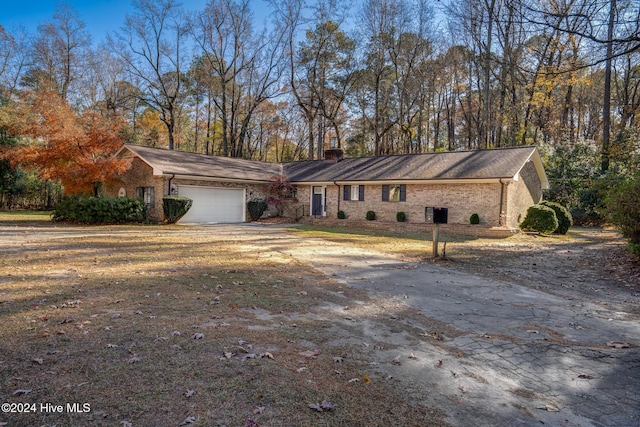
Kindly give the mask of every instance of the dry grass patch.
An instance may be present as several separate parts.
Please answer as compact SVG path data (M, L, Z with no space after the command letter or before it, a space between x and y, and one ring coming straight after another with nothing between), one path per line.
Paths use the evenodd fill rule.
M196 229L151 226L147 227L103 227L63 229L58 238L28 239L13 246L3 246L0 264L0 340L0 396L3 402L35 404L35 414L0 414L0 424L13 425L176 426L180 424L207 426L300 426L443 425L441 412L407 401L398 383L376 376L366 349L348 341L352 332L338 324L319 307L339 303L338 291L364 301L367 295L354 290L342 291L337 283L285 256L270 256L246 248L239 242ZM68 413L66 403L89 403L90 412ZM62 413L43 412L40 404L66 405ZM307 405L324 401L336 406L320 413Z

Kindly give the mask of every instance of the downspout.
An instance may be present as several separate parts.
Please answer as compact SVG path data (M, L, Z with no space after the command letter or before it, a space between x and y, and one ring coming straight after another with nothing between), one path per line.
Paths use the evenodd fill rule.
M167 195L171 196L171 183L174 178L175 178L175 174L172 174L168 181L168 193Z
M499 179L499 180L501 187L500 198L499 213L499 217L498 226L503 226L503 213L504 195L505 183L504 183L502 178ZM507 185L510 183L508 182L505 184Z
M341 201L340 187L334 179L333 184L336 185L338 187L337 196L337 212L341 211L340 210L340 199Z

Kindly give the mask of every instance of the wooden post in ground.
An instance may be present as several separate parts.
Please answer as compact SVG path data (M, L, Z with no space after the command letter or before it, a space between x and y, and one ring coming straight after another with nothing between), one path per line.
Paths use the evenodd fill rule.
M439 224L434 222L433 227L433 234L432 232L433 240L433 250L432 248L433 256L434 258L439 256L438 251L439 228Z

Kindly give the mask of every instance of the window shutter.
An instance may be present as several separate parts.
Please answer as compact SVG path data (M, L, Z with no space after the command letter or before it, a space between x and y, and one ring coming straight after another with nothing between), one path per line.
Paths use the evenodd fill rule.
M136 187L136 198L142 199L144 198L144 194L143 187Z
M360 185L359 187L358 200L360 201L364 201L364 185Z
M148 187L147 190L148 190L148 194L149 200L148 202L151 207L154 207L155 205L155 200L154 187Z
M402 184L401 186L400 184L400 201L402 202L406 201L406 185Z
M350 200L350 185L344 185L343 188L343 200Z
M383 185L382 188L382 201L389 201L389 185Z

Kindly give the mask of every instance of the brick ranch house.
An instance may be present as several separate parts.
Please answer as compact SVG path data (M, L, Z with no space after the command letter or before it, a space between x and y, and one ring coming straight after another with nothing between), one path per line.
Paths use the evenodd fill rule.
M151 219L163 220L162 197L170 194L190 197L194 205L180 222L221 223L245 222L249 217L245 204L251 198L264 196L264 187L274 176L286 176L296 189L297 202L284 211L286 216L298 218L304 216L335 218L341 209L351 219L364 219L367 211L374 210L378 221L396 222L396 213L405 212L408 223L425 223L425 207L448 207L448 223L468 225L471 214L478 213L482 225L493 227L517 228L528 207L542 200L542 190L548 188L548 181L536 147L521 147L500 149L354 158L343 158L340 149L327 150L324 160L272 163L190 153L125 144L116 155L131 159L131 168L119 177L120 185L106 190L111 195L139 197L146 201Z

